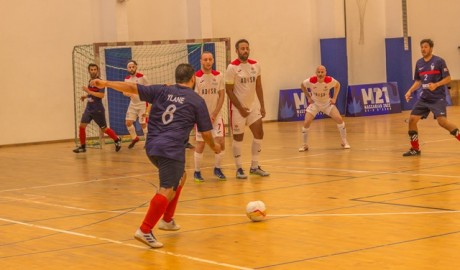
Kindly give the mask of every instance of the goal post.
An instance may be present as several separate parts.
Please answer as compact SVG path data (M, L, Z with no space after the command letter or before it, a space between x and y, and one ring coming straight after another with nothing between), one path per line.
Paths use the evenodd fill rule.
M81 88L89 83L89 75L87 69L89 63L95 63L99 65L102 79L117 81L123 81L127 74L126 66L129 59L134 59L138 65L137 71L144 74L149 84L170 84L175 82L175 69L179 63L190 63L196 70L200 69L200 56L203 51L213 52L215 61L213 68L223 73L230 62L230 38L213 38L211 39L199 39L175 40L98 43L75 46L73 52L73 68L75 111L75 140L78 144L78 125L86 104L79 99L84 93ZM108 88L103 101L106 111L107 124L119 135L123 137L123 141L129 141L130 137L125 125L125 117L129 102L129 98L118 92ZM104 136L102 136L98 126L93 121L87 128L87 147L101 147L104 143ZM222 110L225 125L228 126L229 120L229 102L227 97ZM139 136L144 136L139 124L135 123L136 131ZM229 134L228 127L225 134Z

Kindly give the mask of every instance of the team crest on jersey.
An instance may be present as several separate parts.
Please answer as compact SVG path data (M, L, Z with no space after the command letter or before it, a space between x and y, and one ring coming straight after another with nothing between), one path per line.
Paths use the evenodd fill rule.
M431 65L431 70L434 70L435 66L433 62Z

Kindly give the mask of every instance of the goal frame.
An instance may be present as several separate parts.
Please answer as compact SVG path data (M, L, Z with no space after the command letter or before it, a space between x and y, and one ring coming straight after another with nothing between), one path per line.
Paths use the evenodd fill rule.
M105 42L102 42L75 46L72 53L73 71L74 99L75 145L79 144L78 132L81 115L79 115L77 107L77 102L81 102L77 94L83 85L78 85L75 74L76 62L75 55L79 53L78 48L81 47L87 47L87 53L90 53L90 57L86 60L96 64L99 66L101 74L105 74L105 67L100 54L106 46L107 48L143 46L178 44L190 45L197 44L218 43L223 43L225 48L225 67L231 63L230 38L205 38L201 39L192 39L170 40L140 41ZM92 148L102 148L106 141L103 133L96 125L93 120L88 126L92 125L92 129L99 129L99 134L87 135L87 147ZM227 129L226 136L230 136L229 122L230 124L230 111L229 100L226 96L226 101L224 104L228 113L225 120ZM107 122L108 124L110 121L108 111L109 111L107 94L103 100ZM107 143L112 143L112 140L107 140ZM163 82L167 84L172 82ZM222 72L226 70L218 70Z

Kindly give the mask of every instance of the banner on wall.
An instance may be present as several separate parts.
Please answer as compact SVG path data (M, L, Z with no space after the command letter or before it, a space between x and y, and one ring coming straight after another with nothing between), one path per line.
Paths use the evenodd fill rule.
M383 83L357 85L352 85L348 86L346 116L350 116L355 117L397 113L401 113L401 101L399 95L398 87L396 82L389 82Z
M280 90L279 98L278 121L303 121L305 116L306 110L308 103L304 93L300 88L295 89L286 89ZM315 119L319 119L328 117L321 112L316 115Z

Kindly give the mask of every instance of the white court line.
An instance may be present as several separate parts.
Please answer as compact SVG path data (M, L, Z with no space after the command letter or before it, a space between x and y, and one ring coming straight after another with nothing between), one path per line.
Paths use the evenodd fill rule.
M80 233L64 230L49 227L45 226L28 223L8 219L0 218L0 221L2 221L25 226L56 232L81 237L88 238L121 245L142 249L146 249L146 247L144 246L137 245L126 243L119 241L106 238L99 237L87 234ZM167 251L163 251L158 249L147 249L150 251L172 256L188 259L194 261L215 265L222 267L237 269L247 270L251 270L252 268L243 267L225 263L222 263L205 259L203 259L191 256L180 254L175 253Z
M434 211L412 212L393 212L371 213L363 213L341 214L271 214L267 216L272 217L338 217L343 216L347 217L354 216L376 216L399 215L416 215L439 214L451 214L460 213L460 210L448 211L441 210L439 211ZM139 215L145 215L145 212L140 212L132 211L128 212L125 210L99 210L89 209L77 207L67 206L60 204L54 204L34 201L26 199L17 199L17 201L24 201L30 203L64 208L68 209L84 211L91 212L118 213L134 214ZM246 214L217 214L195 213L175 213L175 216L188 216L211 217L246 217Z
M82 184L97 182L116 180L124 179L129 178L133 178L146 176L155 175L159 173L157 172L152 172L154 173L138 174L139 175L123 176L91 180L66 183L53 184L40 186L31 186L20 188L1 190L0 189L0 193L5 192L17 191L33 189L39 189L44 188L64 186L68 186ZM302 156L298 156L296 157L277 159L266 160L263 162L267 162L280 161L290 159L305 158ZM227 165L222 165L222 167L232 166L233 165L234 167L234 164L225 164ZM324 155L327 153L323 153L325 154L310 155L310 157L313 156L317 156ZM207 167L203 167L203 169L210 168L214 168L214 166L211 166ZM189 169L185 169L188 171L194 170L194 168L187 168ZM245 162L242 164L249 164L252 162Z
M53 184L40 186L31 186L20 188L12 189L0 190L0 193L3 192L17 191L33 189L37 189L51 187L66 186L82 184L97 182L107 181L123 179L128 178L139 177L149 175L151 175L151 173L147 174L146 174L127 176L122 176L109 178L92 180L74 182L66 183Z

